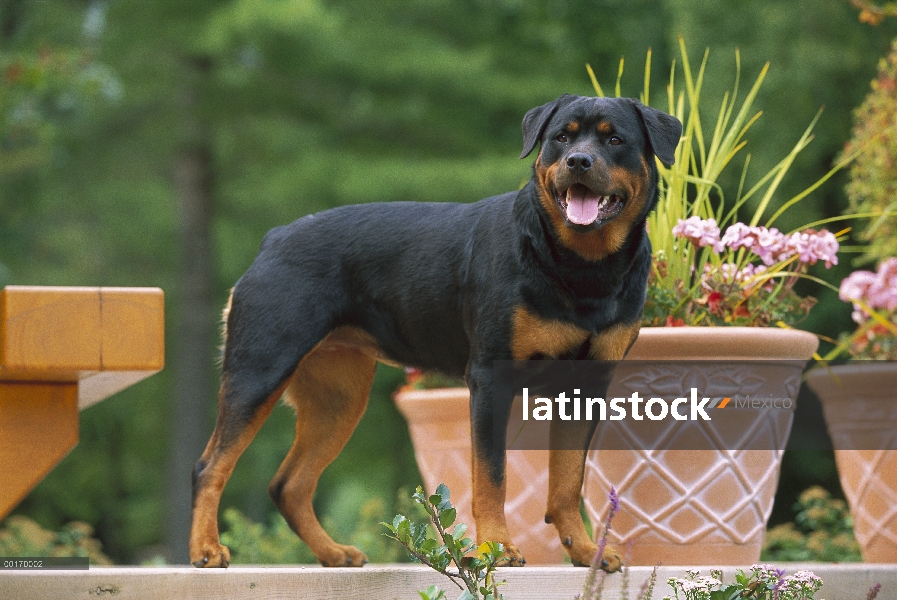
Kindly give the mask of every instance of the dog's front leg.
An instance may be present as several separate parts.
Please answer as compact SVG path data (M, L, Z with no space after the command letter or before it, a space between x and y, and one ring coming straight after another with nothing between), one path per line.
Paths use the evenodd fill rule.
M571 560L575 565L588 566L596 559L597 545L588 538L579 510L585 461L597 421L553 420L550 428L549 489L546 522L553 523ZM617 325L593 337L591 341L591 357L599 360L588 369L588 377L579 382L597 397L605 397L617 362L623 359L638 335L639 326L637 322L629 325ZM606 571L615 572L621 568L623 562L618 552L610 546L605 546L599 565ZM595 524L596 535L600 535L599 524Z
M468 382L471 393L471 418L473 481L472 509L476 525L478 542L490 541L503 543L505 550L504 558L509 566L522 566L526 563L521 553L511 541L505 515L506 481L506 449L505 444L507 424L510 412L510 398L507 402L493 403L492 366L471 366L468 371Z
M551 426L552 448L549 455L549 492L545 520L556 527L562 543L573 564L577 566L590 566L596 558L597 546L590 538L586 530L579 510L586 454L585 448L591 439L594 428L574 423L572 427L567 423L555 428L557 422L553 421ZM600 564L601 568L609 572L615 572L621 568L622 562L620 555L614 548L606 545ZM581 441L584 449L561 449L578 445ZM600 535L599 524L595 524L597 534Z

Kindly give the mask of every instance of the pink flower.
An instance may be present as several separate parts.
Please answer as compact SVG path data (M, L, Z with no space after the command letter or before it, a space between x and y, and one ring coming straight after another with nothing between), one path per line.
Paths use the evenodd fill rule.
M759 257L765 265L771 265L788 260L796 255L801 262L813 264L819 260L825 261L827 267L838 264L837 253L839 245L834 235L826 230L818 232L811 229L785 236L778 229L759 226L748 226L741 223L736 223L727 228L719 243L725 247L735 250L742 248L746 249Z
M787 248L797 254L800 261L805 263L814 264L819 260L824 261L827 268L838 264L837 253L839 245L834 235L826 230L818 232L811 230L806 230L801 232L795 232L786 238L785 243Z
M882 308L892 312L897 306L897 258L890 258L880 264L875 281L869 287L866 292L870 306L874 308Z
M855 271L842 281L839 290L839 297L844 301L851 301L864 298L868 289L877 280L877 275L869 271Z
M853 302L854 311L852 317L857 323L864 323L869 314L859 303L864 302L870 309L883 309L893 312L897 307L897 258L890 258L882 262L876 273L868 271L856 271L842 281L839 291L839 296L842 300Z
M753 228L753 235L756 239L755 244L749 249L755 254L760 257L764 264L771 265L786 259L791 255L784 255L788 252L784 245L785 237L778 229L774 228L768 229L764 227Z
M742 247L749 249L755 245L756 241L756 228L750 227L739 222L728 227L725 233L721 239L721 243L727 247L736 250Z
M673 227L672 232L675 236L688 239L695 245L699 247L711 246L716 253L722 251L722 246L720 242L720 230L714 218L704 220L697 216L692 216L685 220L679 219L676 226Z

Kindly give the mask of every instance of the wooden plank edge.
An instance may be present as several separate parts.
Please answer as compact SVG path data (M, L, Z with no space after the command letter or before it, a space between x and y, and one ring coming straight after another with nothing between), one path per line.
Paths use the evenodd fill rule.
M0 589L16 599L71 598L109 595L119 599L193 598L199 600L241 598L272 598L417 599L417 591L435 583L446 590L448 597L455 597L457 590L447 579L422 566L408 565L369 565L361 569L306 567L232 567L228 569L197 569L190 567L101 567L83 571L0 571ZM895 597L897 589L897 565L802 563L780 563L789 575L804 569L811 570L826 582L818 597L837 599L863 598L870 587L876 583L882 583L882 598ZM507 600L532 600L571 599L582 590L587 570L568 566L501 568L497 578L508 581L501 589ZM671 577L684 577L686 567L660 567L651 599L658 600L671 593L666 580ZM630 597L634 597L652 570L648 567L632 567L629 579ZM614 574L605 578L603 598L620 599L622 575ZM724 581L733 581L735 567L724 567ZM712 566L707 567L695 567L706 576Z

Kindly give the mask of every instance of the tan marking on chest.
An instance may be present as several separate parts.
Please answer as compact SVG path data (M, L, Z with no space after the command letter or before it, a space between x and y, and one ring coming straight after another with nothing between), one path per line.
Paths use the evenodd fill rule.
M589 337L589 332L573 324L555 320L545 319L537 315L525 307L521 306L515 310L512 319L511 350L514 360L525 360L537 355L543 355L548 358L555 358L579 348Z
M640 323L630 324L617 324L591 337L590 358L597 360L611 360L615 361L622 360L637 337L640 329Z

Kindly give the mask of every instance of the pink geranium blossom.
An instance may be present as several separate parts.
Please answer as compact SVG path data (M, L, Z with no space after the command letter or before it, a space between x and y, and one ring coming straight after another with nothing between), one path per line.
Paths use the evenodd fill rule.
M883 309L890 312L897 309L897 258L889 258L880 264L879 268L875 273L868 271L856 271L842 281L839 291L839 295L842 300L852 302L854 309L852 317L856 322L863 323L870 316L861 303L865 304L870 309Z
M761 226L749 226L739 222L728 227L722 237L719 236L720 231L714 219L703 220L699 217L694 216L684 220L680 219L672 231L675 236L686 238L699 247L711 246L716 253L720 253L727 248L731 250L746 249L759 257L764 264L768 266L788 260L795 256L801 263L814 264L820 260L824 262L827 268L838 264L837 253L839 246L834 234L825 230L817 231L810 229L785 235L776 228L769 228Z
M704 220L697 216L692 216L685 220L679 219L677 225L673 227L672 232L675 236L685 238L689 240L695 245L699 247L711 246L717 253L721 252L723 248L720 241L720 230L714 218Z

